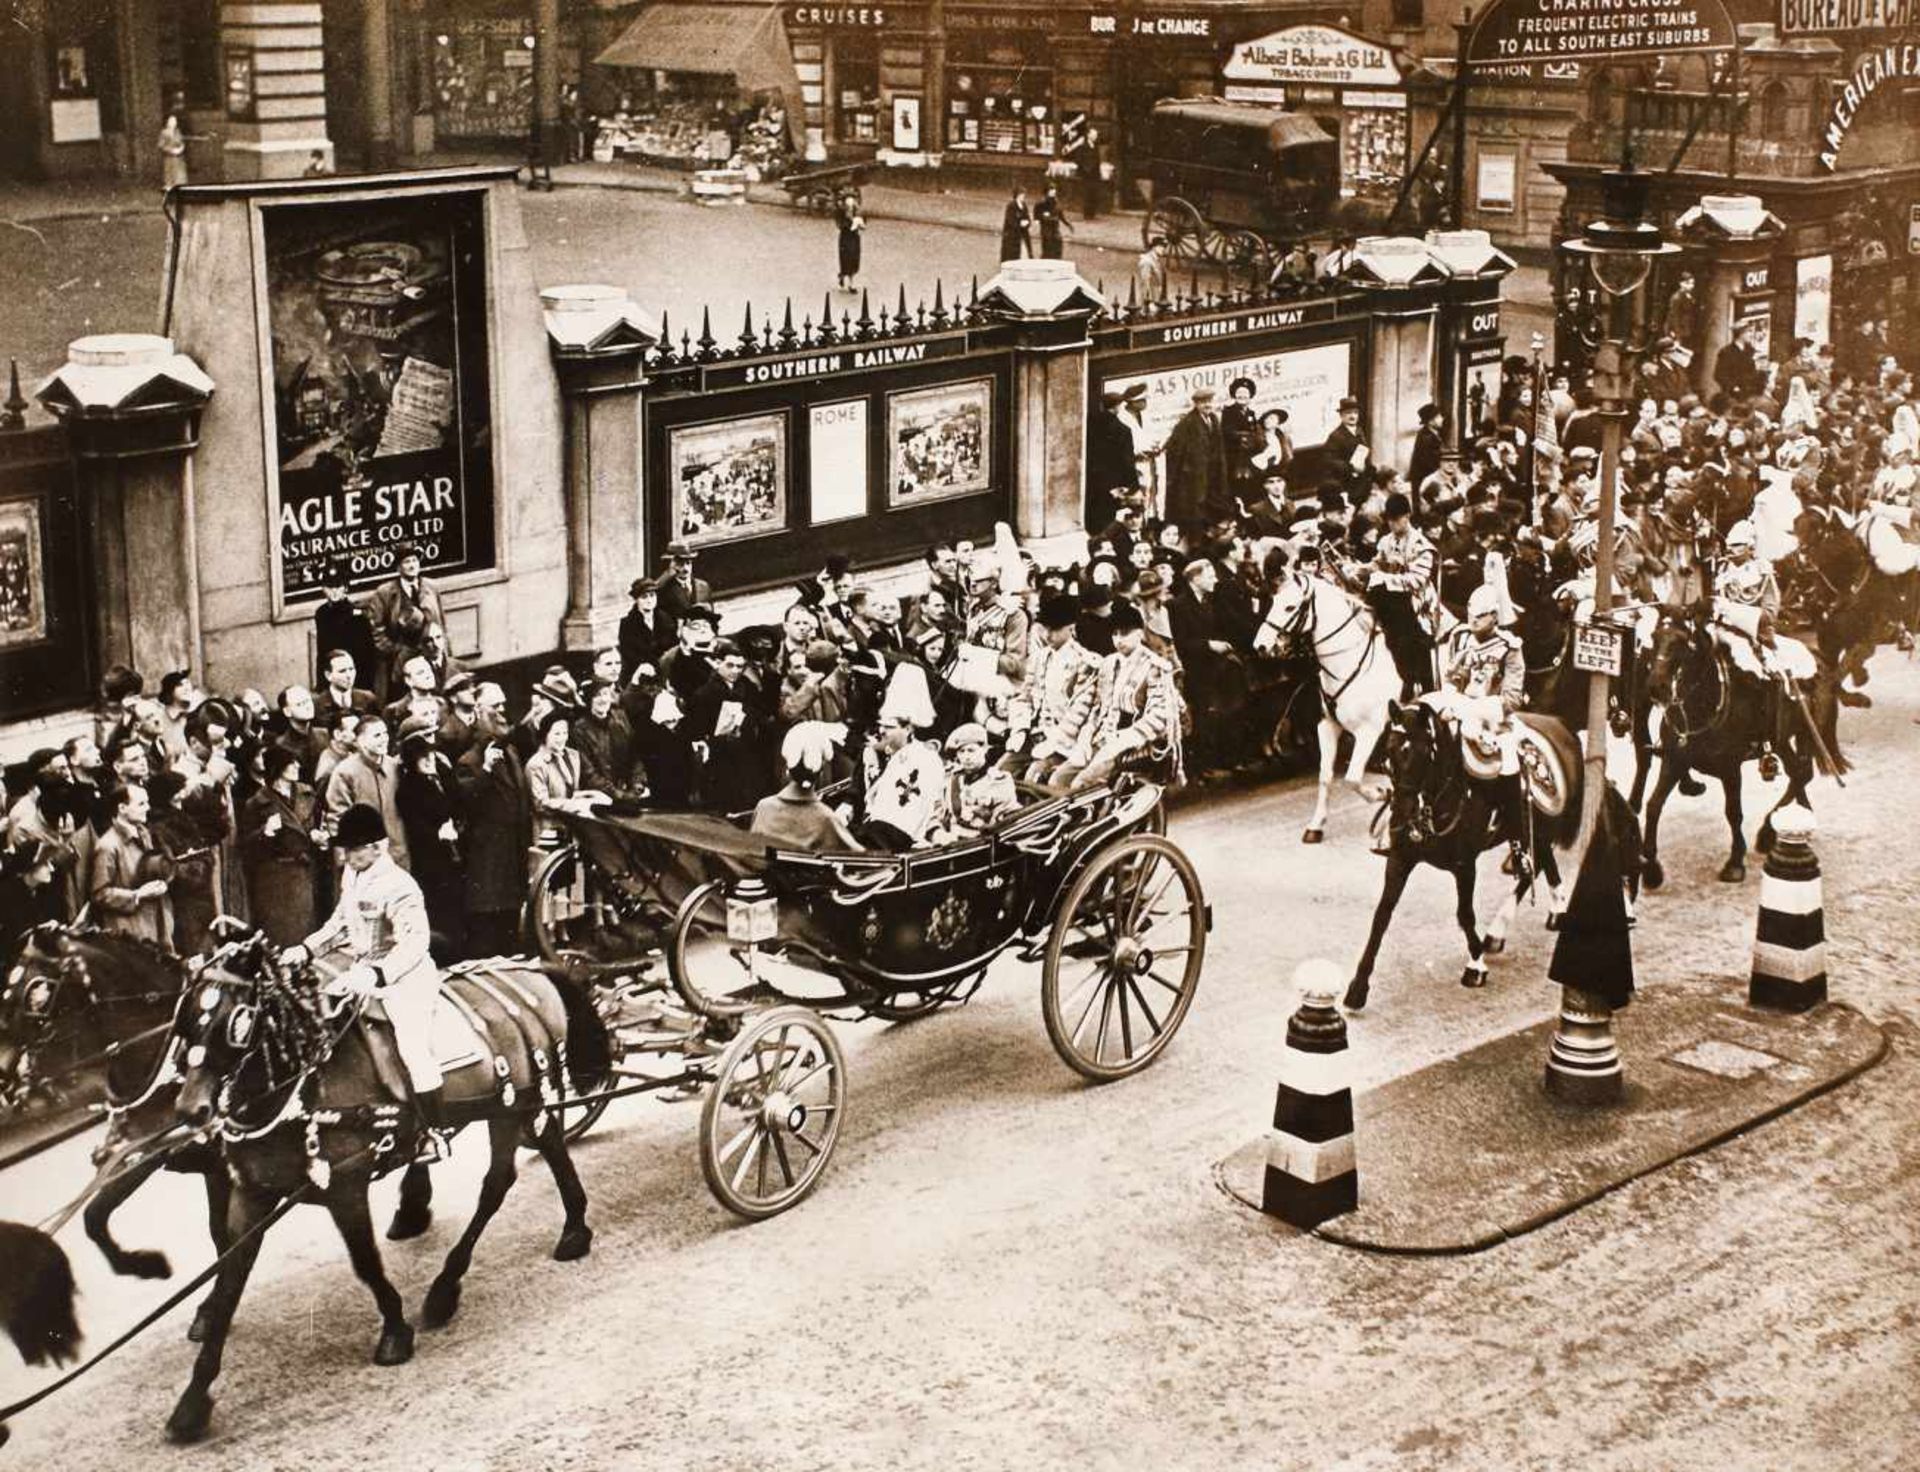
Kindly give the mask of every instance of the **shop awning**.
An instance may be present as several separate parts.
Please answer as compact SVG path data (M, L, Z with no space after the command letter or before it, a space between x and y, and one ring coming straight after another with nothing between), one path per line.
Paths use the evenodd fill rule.
M687 0L661 0L641 13L618 39L594 59L600 65L733 77L742 93L778 92L785 101L789 130L796 139L802 136L805 104L779 6L768 4L691 3Z

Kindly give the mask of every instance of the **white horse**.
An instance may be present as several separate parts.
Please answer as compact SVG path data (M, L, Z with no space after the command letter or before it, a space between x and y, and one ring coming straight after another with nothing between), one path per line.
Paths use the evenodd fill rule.
M1383 799L1384 785L1366 781L1366 766L1388 723L1391 704L1399 697L1402 681L1373 614L1360 599L1326 578L1293 572L1278 588L1255 640L1255 651L1269 654L1290 640L1306 646L1317 664L1324 709L1318 728L1320 775L1317 805L1301 839L1305 844L1323 841L1341 731L1352 732L1355 741L1345 780L1373 804Z

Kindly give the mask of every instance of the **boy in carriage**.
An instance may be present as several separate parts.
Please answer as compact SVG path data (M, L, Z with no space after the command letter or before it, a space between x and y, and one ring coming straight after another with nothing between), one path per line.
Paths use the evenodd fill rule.
M975 721L961 724L948 736L945 746L949 762L944 798L944 826L941 836L946 839L969 838L984 832L1019 807L1019 798L1011 773L989 763L989 736L985 727Z
M1483 583L1469 597L1466 623L1454 629L1447 644L1440 688L1420 698L1454 724L1462 739L1480 750L1498 753L1497 804L1502 833L1509 845L1516 879L1529 874L1528 801L1521 777L1518 738L1511 715L1525 704L1525 662L1520 638L1499 626L1501 605L1498 587Z

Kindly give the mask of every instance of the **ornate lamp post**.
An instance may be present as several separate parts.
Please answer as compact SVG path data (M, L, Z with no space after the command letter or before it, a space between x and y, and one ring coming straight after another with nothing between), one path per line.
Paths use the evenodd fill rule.
M1592 624L1576 634L1576 667L1589 669L1590 679L1581 837L1583 858L1596 833L1605 792L1610 680L1622 673L1626 632L1611 625L1620 448L1635 364L1651 347L1658 330L1649 321L1643 289L1656 262L1681 254L1645 216L1650 177L1633 169L1629 163L1602 176L1602 215L1560 248L1570 269L1584 266L1598 292L1597 311L1585 321L1560 324L1578 335L1591 354L1589 380L1603 425ZM1620 1097L1621 1069L1608 1003L1586 989L1565 984L1560 1027L1553 1040L1546 1075L1548 1091L1576 1102L1606 1102Z

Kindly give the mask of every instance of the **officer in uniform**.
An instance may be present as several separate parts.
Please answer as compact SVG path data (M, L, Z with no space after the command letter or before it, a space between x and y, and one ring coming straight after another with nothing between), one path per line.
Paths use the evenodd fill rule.
M880 710L873 742L864 754L865 819L854 831L862 843L876 849L900 853L923 844L941 817L947 772L937 747L917 737L916 730L932 726L935 716L923 671L917 664L896 665Z
M1183 779L1180 724L1181 700L1171 663L1145 646L1143 616L1132 604L1116 604L1112 620L1114 652L1101 660L1096 677L1083 683L1061 735L1069 755L1051 776L1055 788L1070 791L1108 780L1123 761L1144 757L1163 761L1166 780L1176 784Z
M1782 597L1771 565L1757 556L1757 535L1751 521L1741 521L1728 530L1725 540L1726 557L1715 573L1713 591L1713 619L1716 638L1737 668L1760 681L1767 701L1764 730L1779 730L1780 698L1794 678L1811 678L1817 670L1813 656L1800 641L1777 635L1774 628ZM1770 740L1762 744L1762 775L1777 763Z
M442 1072L430 1041L430 1027L441 975L429 952L430 924L421 886L389 855L387 827L378 809L358 802L344 809L333 842L345 852L339 904L328 921L304 940L281 953L282 966L298 968L319 960L345 966L323 984L329 995L378 1000L392 1026L397 1051L408 1078L423 1129L421 1160L445 1159L451 1133L442 1095Z
M1484 584L1469 597L1466 624L1455 629L1447 645L1442 688L1422 698L1456 724L1463 738L1483 749L1491 747L1499 752L1497 796L1502 832L1511 847L1516 877L1530 873L1530 854L1527 839L1528 802L1521 778L1517 736L1511 717L1525 702L1525 662L1519 637L1499 627L1500 604L1497 588Z
M1366 598L1374 611L1403 682L1403 693L1420 694L1433 688L1431 622L1436 595L1435 576L1436 551L1432 542L1412 524L1410 499L1396 491L1387 497L1383 511L1389 531L1379 539L1366 579Z

